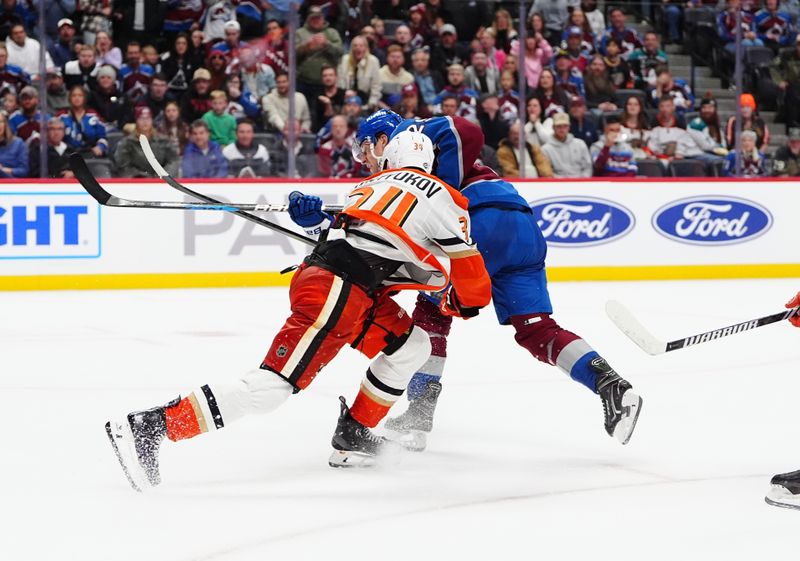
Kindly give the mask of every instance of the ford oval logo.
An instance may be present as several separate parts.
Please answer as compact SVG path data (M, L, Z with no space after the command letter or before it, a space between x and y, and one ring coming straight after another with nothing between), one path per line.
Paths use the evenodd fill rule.
M652 223L655 229L665 237L681 242L701 245L741 243L755 238L765 233L772 226L772 217L768 210L754 202L727 196L705 196L680 200L660 208L653 216Z
M545 238L549 245L570 247L595 245L610 242L629 233L635 224L634 215L623 206L603 199L584 197L560 197L531 202L531 209Z

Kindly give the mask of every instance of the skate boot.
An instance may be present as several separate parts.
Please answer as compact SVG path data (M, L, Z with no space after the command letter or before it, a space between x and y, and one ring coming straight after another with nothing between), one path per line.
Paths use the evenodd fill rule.
M765 498L766 502L771 505L784 508L800 509L800 470L793 472L775 475L771 480L771 487Z
M432 430L434 413L442 387L441 383L430 380L427 384L425 392L416 399L410 401L408 409L397 417L387 419L385 429L397 432L401 436L396 440L406 449L412 451L423 451L427 444L427 434Z
M161 443L166 435L166 408L179 402L179 398L165 406L160 406L147 410L130 413L123 421L108 421L105 426L108 437L125 475L134 490L141 492L147 488L157 486L161 482L158 456Z
M605 428L608 434L614 437L624 445L628 443L634 430L642 405L642 398L633 392L631 384L619 376L601 356L591 360L590 366L597 374L597 392L600 396L603 403L605 419Z
M334 449L329 459L329 466L334 467L373 467L377 462L377 457L396 447L393 443L383 437L374 434L371 430L354 419L350 414L350 410L346 403L345 398L340 396L341 410L337 426L332 439L332 445Z

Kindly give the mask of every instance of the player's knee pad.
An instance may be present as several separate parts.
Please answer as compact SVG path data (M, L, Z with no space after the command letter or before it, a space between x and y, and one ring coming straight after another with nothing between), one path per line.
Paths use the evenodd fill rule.
M555 365L562 350L573 342L581 339L576 334L561 328L549 314L532 314L523 316L511 316L511 322L516 330L515 339L519 345L526 349L537 359L548 364Z
M412 317L415 324L430 336L430 342L432 346L432 355L440 357L446 357L447 340L451 327L453 318L450 316L444 316L437 306L421 295L418 295L417 302Z
M414 326L409 333L407 338L403 345L396 349L390 354L381 354L370 366L370 372L381 384L396 390L404 391L413 374L424 364L431 352L431 344L429 336L421 329Z

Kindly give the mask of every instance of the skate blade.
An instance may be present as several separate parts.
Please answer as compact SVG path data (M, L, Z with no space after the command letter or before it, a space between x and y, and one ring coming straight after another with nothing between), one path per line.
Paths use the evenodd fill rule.
M794 495L783 486L773 484L765 497L765 502L770 505L775 507L792 509L796 510L800 510L800 495Z
M629 442L635 428L641 409L643 401L641 397L629 390L622 396L622 407L626 414L617 424L614 430L614 436L623 446Z
M370 468L392 466L399 463L402 449L398 444L393 441L387 441L379 455L372 455L361 452L338 450L334 449L329 458L329 466L336 468Z
M137 470L138 462L134 461L130 461L130 451L127 449L133 444L133 436L127 423L128 422L120 423L109 421L105 426L107 436L121 467L126 478L133 489L138 492L143 492L145 486L146 478L144 474L141 470ZM130 467L129 464L135 464Z
M377 464L377 457L367 454L351 451L334 450L329 458L329 466L336 468L374 468Z
M413 452L421 452L425 450L427 446L427 432L411 430L413 431L391 431L391 440L399 444L405 450Z

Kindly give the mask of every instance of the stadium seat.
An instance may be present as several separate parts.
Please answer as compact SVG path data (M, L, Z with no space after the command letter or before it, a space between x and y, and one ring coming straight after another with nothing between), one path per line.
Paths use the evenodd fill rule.
M384 37L393 38L396 30L400 25L404 25L406 23L402 20L396 19L385 19L384 22Z
M663 164L659 160L653 159L644 159L636 162L638 167L638 171L637 175L640 176L654 178L660 178L665 176L665 169Z
M121 132L111 132L106 134L106 138L108 142L109 148L109 154L115 154L116 148L120 141L125 135Z
M299 176L305 178L318 177L319 175L317 167L317 158L315 154L304 154L302 153L296 157L296 169Z
M304 134L299 135L298 141L302 143L302 148L299 154L314 154L314 147L316 138L316 134Z
M670 174L673 177L703 177L707 176L705 163L699 160L687 159L677 159L670 162L669 168Z
M768 66L776 56L770 48L762 46L746 46L744 49L744 62L747 67L755 67Z
M97 178L112 178L112 161L106 158L87 158L85 160L88 167L92 174Z
M684 9L684 31L685 39L684 44L696 65L712 66L713 60L712 54L717 41L716 21L717 11L712 7Z

